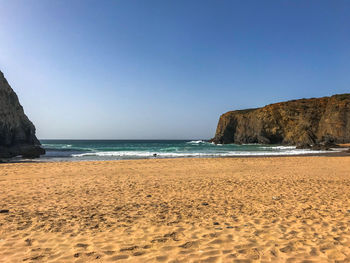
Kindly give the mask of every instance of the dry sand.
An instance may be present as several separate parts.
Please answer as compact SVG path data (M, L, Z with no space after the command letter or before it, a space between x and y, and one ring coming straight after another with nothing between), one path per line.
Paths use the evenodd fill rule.
M34 163L0 164L0 209L5 210L0 212L0 262L161 262L331 262L336 260L350 262L350 157L278 157L270 158L181 159L87 162Z

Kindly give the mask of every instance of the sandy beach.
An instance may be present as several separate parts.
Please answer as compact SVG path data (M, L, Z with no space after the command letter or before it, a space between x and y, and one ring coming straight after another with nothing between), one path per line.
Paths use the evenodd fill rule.
M0 262L182 262L350 262L350 157L317 157L304 157L189 159L163 159L116 161L0 164Z

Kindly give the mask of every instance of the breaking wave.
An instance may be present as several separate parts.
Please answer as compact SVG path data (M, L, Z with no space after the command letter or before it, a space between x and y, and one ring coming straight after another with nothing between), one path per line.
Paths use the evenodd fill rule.
M261 156L284 155L293 155L308 154L312 154L323 153L324 151L300 150L292 150L288 151L281 152L263 151L235 151L220 153L215 153L193 152L189 153L169 152L151 152L121 151L99 152L94 152L75 154L71 155L74 157L85 157L89 156L106 157L136 157L134 158L141 157L145 158L158 157L168 158L175 157L224 157L247 156Z
M187 142L189 144L203 144L208 142L201 140L195 140Z
M150 141L140 140L108 140L47 140L41 142L46 151L46 155L41 159L60 160L108 160L154 158L154 157L161 158L209 157L224 157L247 156L273 156L292 155L313 154L324 153L324 151L318 151L306 149L298 149L294 146L271 145L249 144L244 145L228 144L219 145L203 140L154 140Z

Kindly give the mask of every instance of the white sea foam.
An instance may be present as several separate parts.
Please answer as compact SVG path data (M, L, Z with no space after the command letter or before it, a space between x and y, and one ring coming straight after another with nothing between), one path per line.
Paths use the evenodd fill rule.
M190 141L186 143L192 144L196 144L207 143L205 141L201 140L193 140L195 141Z
M281 150L287 150L296 149L296 146L263 146L259 148L262 149L266 149Z
M59 149L62 148L70 148L73 146L70 144L42 144L42 146L47 147L51 147Z
M77 154L72 154L72 157L82 158L85 157L94 157L92 156L101 157L116 157L125 158L129 157L140 158L151 158L155 154L159 157L167 158L182 157L216 157L253 156L268 156L275 155L273 156L284 155L291 155L312 154L325 153L325 151L305 150L290 149L285 151L275 151L277 152L269 151L232 151L217 153L192 152L175 152L157 152L135 151L115 151L97 152L93 152Z

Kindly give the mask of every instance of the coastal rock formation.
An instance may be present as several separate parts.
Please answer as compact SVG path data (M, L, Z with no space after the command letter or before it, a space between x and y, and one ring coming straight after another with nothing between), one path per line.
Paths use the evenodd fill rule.
M40 143L35 135L35 127L25 114L16 94L12 89L5 78L3 73L0 70L0 158L9 158L17 156L22 156L26 158L36 158L45 153L44 149L40 147Z
M300 147L306 147L323 144L329 145L333 143L345 143L350 142L350 94L342 94L329 97L306 99L295 100L267 105L261 108L232 111L226 113L220 116L215 136L211 141L218 144L223 144L234 143L238 144L249 143L274 144L282 144L297 145Z

